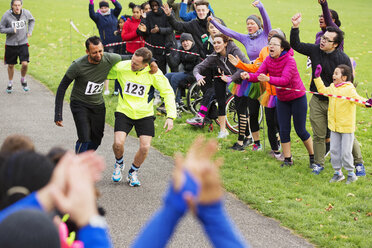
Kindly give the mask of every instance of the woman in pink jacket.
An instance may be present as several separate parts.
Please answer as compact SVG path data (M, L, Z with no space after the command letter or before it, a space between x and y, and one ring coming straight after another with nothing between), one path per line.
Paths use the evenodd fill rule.
M285 38L275 34L269 41L269 55L264 61L256 73L251 73L243 72L241 75L243 79L249 79L250 82L268 82L272 85L277 86L301 90L306 90L301 80L293 55L293 51ZM277 88L277 111L280 130L279 131L285 159L282 166L289 166L293 164L290 145L291 119L293 115L293 121L296 132L303 142L309 154L310 162L311 163L314 155L312 138L306 129L307 101L305 93L297 91L280 89Z

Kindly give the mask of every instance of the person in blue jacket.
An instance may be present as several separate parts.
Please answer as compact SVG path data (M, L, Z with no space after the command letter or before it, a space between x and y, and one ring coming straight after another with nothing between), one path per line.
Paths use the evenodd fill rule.
M248 247L241 235L229 218L224 208L223 199L223 192L218 168L222 164L222 160L212 160L218 148L218 144L216 140L206 141L199 136L189 150L185 158L180 155L176 155L172 181L165 196L163 205L152 218L143 229L132 245L133 248L150 247L155 248L166 247L168 241L172 235L178 223L185 215L189 209L201 223L213 247L226 247L233 248Z
M119 16L121 12L122 8L121 4L116 0L111 0L115 7L114 9L110 9L108 1L104 0L99 2L99 8L96 13L94 10L94 0L90 0L89 9L89 16L96 24L105 52L117 53L121 46L111 46L107 47L106 45L113 43L120 42L122 41L120 36L115 36L115 31L117 31L117 25ZM110 93L108 85L110 80L105 80L105 88L104 95L108 95Z
M197 18L197 14L195 8L194 2L197 2L193 0L183 0L180 4L179 16L182 20L187 22ZM213 16L214 14L214 12L210 4L208 7L212 14ZM176 11L175 9L174 11Z

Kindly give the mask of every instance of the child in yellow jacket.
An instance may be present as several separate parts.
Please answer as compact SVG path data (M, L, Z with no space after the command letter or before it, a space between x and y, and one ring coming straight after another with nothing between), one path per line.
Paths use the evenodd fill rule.
M330 183L344 180L345 178L341 170L343 166L348 172L346 184L350 184L358 179L354 172L352 149L354 137L356 118L356 104L365 107L371 107L367 105L353 101L351 101L334 97L329 97L328 118L328 127L331 131L331 142L330 146L331 158L331 164L335 171L334 175L330 181ZM368 103L372 103L372 99L366 99L358 95L352 82L353 80L352 71L350 67L346 65L339 65L335 70L333 74L333 83L328 87L325 86L320 76L322 69L321 65L318 65L315 73L315 77L314 81L319 93L331 94L333 95L349 97L362 101L367 101Z

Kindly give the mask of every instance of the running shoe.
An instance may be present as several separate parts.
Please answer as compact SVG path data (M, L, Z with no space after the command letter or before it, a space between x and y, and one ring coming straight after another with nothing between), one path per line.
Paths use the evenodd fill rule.
M243 141L243 146L246 147L254 143L253 139L250 137L245 137Z
M138 174L137 176L138 172L136 171L131 172L133 173L128 173L127 180L127 181L129 185L129 186L133 187L137 187L141 185L140 181L138 179Z
M276 154L272 149L269 153L269 155L279 161L284 161L284 155L282 153Z
M281 167L289 167L293 165L293 160L289 161L287 161L283 160L283 164L282 162Z
M244 145L240 145L236 142L231 148L230 146L230 149L238 151L244 151L245 149Z
M312 173L316 175L319 175L322 170L324 170L324 167L320 165L316 164L313 164L314 167L313 168Z
M27 82L25 79L22 83L21 81L21 84L23 88L24 91L26 92L30 90L27 84Z
M343 174L335 173L332 178L331 178L329 182L331 183L335 182L339 182L345 179L345 176Z
M104 93L104 95L109 95L110 93L110 91L109 90L105 90Z
M12 88L12 84L8 84L6 91L8 94L12 93L13 89Z
M253 144L252 151L261 151L262 149L262 148L261 144L257 145L258 144Z
M227 137L229 134L230 133L226 130L224 131L220 131L218 134L217 139L222 139L227 138Z
M113 96L118 96L119 94L119 92L118 91L114 91L113 94Z
M122 172L124 168L124 164L121 164L115 163L114 167L114 171L112 175L112 178L113 182L120 182L122 179Z
M346 184L350 184L358 180L358 177L353 173L352 175L348 175L347 179Z
M365 168L363 164L361 163L357 164L356 163L355 169L356 167L356 176L366 176Z
M192 118L186 120L187 123L191 125L198 126L202 126L203 124L203 118L197 114L197 115Z

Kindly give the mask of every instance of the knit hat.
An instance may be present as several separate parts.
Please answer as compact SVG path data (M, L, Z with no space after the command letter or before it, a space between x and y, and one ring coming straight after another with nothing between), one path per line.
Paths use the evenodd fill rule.
M284 32L279 28L275 29L270 30L270 32L274 31L275 32L280 36L284 38L285 40L286 38L286 36Z
M105 1L101 1L99 4L100 9L102 7L109 7L109 3Z
M5 218L0 224L0 247L13 248L23 247L32 248L60 248L60 243L59 234L57 229L52 220L43 212L32 209L26 209L14 213Z
M251 15L246 19L246 23L249 19L251 19L257 24L259 28L262 28L262 24L260 20L258 19L256 15Z
M189 33L182 33L180 39L181 44L183 41L188 40L193 41L191 42L195 43L193 38L191 34Z

